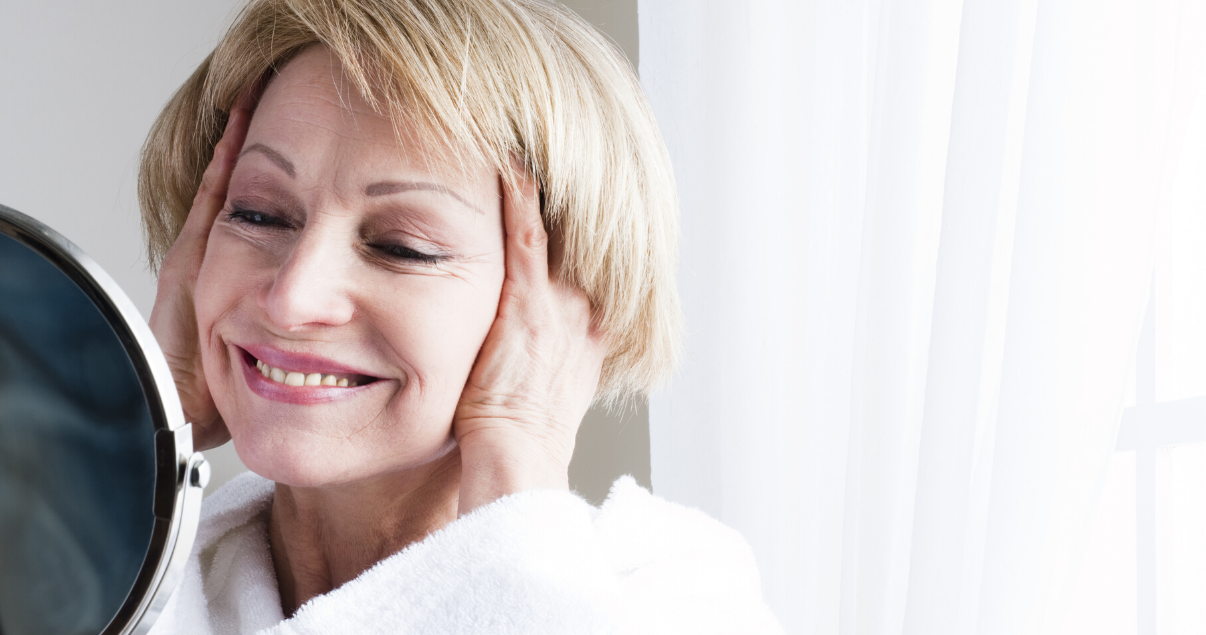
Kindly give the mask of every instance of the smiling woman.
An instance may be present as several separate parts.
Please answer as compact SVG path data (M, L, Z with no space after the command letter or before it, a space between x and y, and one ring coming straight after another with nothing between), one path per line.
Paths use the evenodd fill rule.
M198 540L183 583L154 632L400 632L595 632L606 631L775 632L748 548L737 534L700 514L657 499L623 478L600 510L567 491L567 471L578 425L590 404L648 391L670 371L677 347L679 316L674 286L676 207L671 170L658 131L631 70L610 44L570 12L542 0L261 0L249 5L214 52L168 104L148 139L139 181L152 261L161 267L151 325L167 356L199 450L231 440L250 471L207 499Z
M195 289L202 363L218 412L239 414L223 418L243 461L252 471L280 483L309 487L359 481L386 472L451 461L449 427L470 369L495 317L505 274L501 192L498 174L485 164L442 164L425 147L399 143L391 119L376 112L341 76L343 67L325 46L313 46L291 60L268 84L251 120L245 145L232 172L225 207L215 220Z

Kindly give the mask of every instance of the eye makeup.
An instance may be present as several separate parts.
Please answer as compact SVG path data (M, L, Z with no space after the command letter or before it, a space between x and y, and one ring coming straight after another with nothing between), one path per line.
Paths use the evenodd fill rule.
M417 249L395 242L384 241L364 244L364 249L373 252L374 257L385 259L404 264L436 265L447 260L449 256L445 253L434 252L429 248Z
M279 216L242 207L236 204L231 211L226 213L226 220L231 223L246 225L259 228L275 228L290 229L294 226L287 220Z

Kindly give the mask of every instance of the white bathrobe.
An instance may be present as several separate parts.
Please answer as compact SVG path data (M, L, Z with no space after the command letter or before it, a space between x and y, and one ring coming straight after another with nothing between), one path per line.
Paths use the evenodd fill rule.
M150 635L252 633L273 634L396 634L479 633L495 635L542 633L563 635L581 633L778 633L782 631L761 598L757 569L749 547L738 533L700 512L656 498L627 476L616 481L601 509L568 492L532 491L506 497L476 510L389 557L341 587L310 600L288 619L283 615L267 538L267 521L274 483L249 473L236 478L205 500L197 539L183 578Z

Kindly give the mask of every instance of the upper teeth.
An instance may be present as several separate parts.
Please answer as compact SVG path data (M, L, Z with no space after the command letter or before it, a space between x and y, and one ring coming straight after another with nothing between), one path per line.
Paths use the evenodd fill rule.
M356 387L358 383L345 378L338 378L332 374L311 373L305 374L273 367L257 359L256 366L265 377L275 382L291 386L319 386Z

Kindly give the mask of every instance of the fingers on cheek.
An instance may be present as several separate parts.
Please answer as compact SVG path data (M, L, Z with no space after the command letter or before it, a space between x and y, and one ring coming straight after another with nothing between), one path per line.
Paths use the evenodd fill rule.
M196 209L215 198L213 182L214 178L208 171L203 175L201 183L194 197L192 204L192 209ZM185 220L188 225L188 220L192 220L194 215L190 213L189 218Z
M213 154L210 162L203 174L198 194L204 192L211 193L223 175L229 171L231 142L228 137L222 137L214 147Z
M204 215L200 212L196 210L198 206L194 205L194 210L190 212L185 224L181 231L180 235L177 239L178 244L182 242L189 244L199 241L203 241L207 238L209 229L200 217ZM191 253L193 249L186 249Z
M538 213L533 212L515 239L525 249L527 258L547 258L549 240Z
M521 252L520 257L516 258L507 269L507 276L513 280L529 286L538 286L542 284L542 278L547 276L547 266L544 262L545 256L543 250L526 245L520 244L518 248Z
M214 147L212 157L204 172L197 192L193 201L194 207L203 203L215 204L219 206L225 201L217 200L224 197L226 186L235 161L235 142L231 138L232 134L238 135L229 127ZM235 119L233 116L231 121L232 125Z
M207 234L214 219L225 203L225 186L219 188L216 182L219 177L207 171L197 192L181 233L196 238Z

